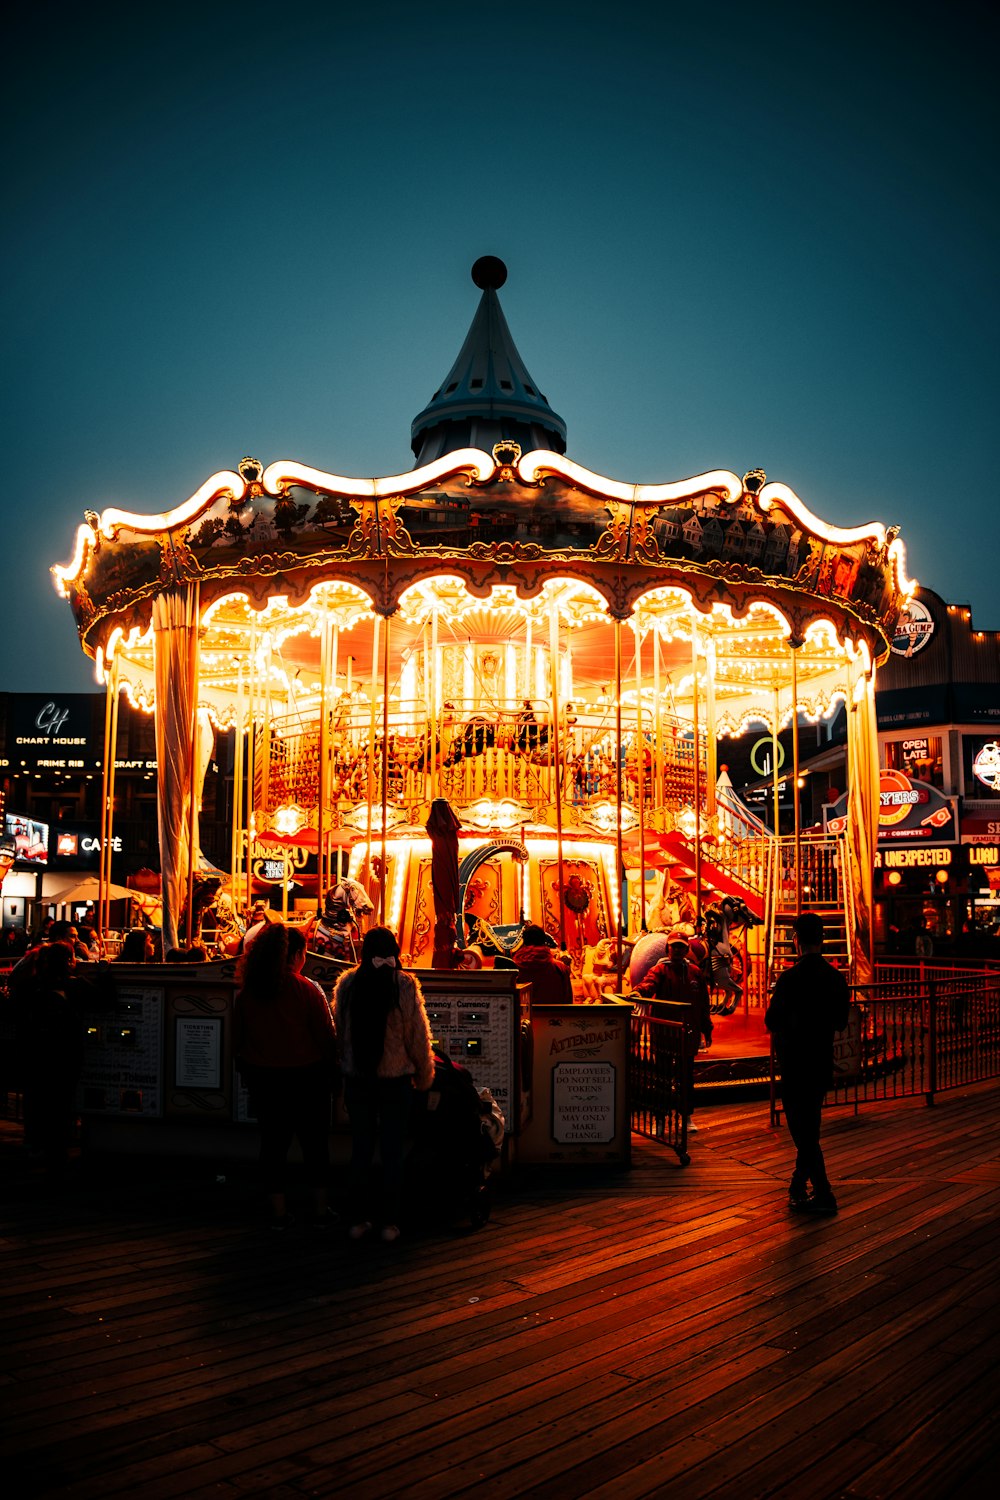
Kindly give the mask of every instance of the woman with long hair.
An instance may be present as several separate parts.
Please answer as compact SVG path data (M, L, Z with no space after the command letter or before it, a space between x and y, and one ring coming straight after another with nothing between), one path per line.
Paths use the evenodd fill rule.
M376 1211L372 1201L371 1170L377 1143L382 1167L381 1197L377 1213L383 1241L390 1244L398 1239L405 1138L414 1088L427 1091L435 1077L430 1032L419 981L399 967L399 944L389 928L375 926L364 935L360 965L340 977L333 996L344 1081L345 1101L352 1133L350 1238L360 1240L372 1231Z
M129 931L123 941L115 962L144 963L153 962L154 946L154 940L151 932L147 929L136 928Z
M265 1189L270 1199L273 1228L286 1229L291 1222L287 1207L287 1158L293 1137L298 1136L308 1182L312 1190L314 1221L321 1226L335 1219L328 1205L329 1139L333 1066L337 1042L330 1008L320 987L301 975L306 949L303 934L278 922L266 926L242 957L236 974L239 986L234 1010L234 1053L261 1130L260 1160Z

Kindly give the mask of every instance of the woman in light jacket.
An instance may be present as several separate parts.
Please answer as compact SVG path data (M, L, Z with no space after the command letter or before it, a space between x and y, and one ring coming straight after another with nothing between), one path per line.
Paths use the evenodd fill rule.
M377 1142L382 1166L381 1199L377 1216L383 1241L390 1244L398 1239L403 1167L403 1153L413 1091L430 1089L434 1073L430 1031L419 981L399 967L399 946L392 931L378 926L364 935L360 965L340 977L333 997L352 1144L350 1183L352 1200L350 1238L360 1241L373 1229L371 1170Z

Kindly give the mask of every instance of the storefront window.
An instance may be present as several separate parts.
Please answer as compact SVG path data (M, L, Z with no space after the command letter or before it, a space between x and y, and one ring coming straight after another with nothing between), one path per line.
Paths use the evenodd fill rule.
M963 735L962 750L964 777L964 794L967 798L987 801L1000 800L1000 747L995 736L975 736Z
M901 771L912 779L923 781L943 791L944 786L943 745L941 736L912 736L887 742L885 747L886 759L886 769Z

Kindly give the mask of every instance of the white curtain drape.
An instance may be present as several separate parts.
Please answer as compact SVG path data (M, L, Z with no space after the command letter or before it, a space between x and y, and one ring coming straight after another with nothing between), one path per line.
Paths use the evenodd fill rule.
M153 606L155 691L155 726L158 790L158 817L161 875L164 953L179 945L178 923L186 900L192 820L192 739L195 729L197 602L195 588L157 594ZM197 806L193 818L195 850L197 846Z
M848 838L850 845L853 942L855 980L859 985L873 980L873 874L877 840L879 808L879 778L877 724L875 708L875 669L868 675L859 667L848 712Z

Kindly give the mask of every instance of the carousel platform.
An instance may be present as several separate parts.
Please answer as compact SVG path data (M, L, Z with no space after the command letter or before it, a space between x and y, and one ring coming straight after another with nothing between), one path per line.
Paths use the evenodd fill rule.
M713 1015L714 1029L711 1050L699 1052L695 1060L695 1088L700 1094L710 1095L716 1092L727 1097L750 1097L768 1088L770 1069L770 1037L764 1025L763 1009L753 1008L746 1011L740 1010L729 1016L719 1014Z

